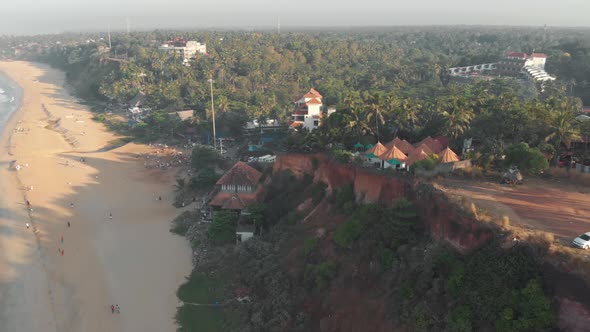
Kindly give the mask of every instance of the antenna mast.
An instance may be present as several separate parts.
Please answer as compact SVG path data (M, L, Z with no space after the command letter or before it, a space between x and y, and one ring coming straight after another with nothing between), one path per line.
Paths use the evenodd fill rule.
M277 31L279 35L281 31L281 30L280 15L278 18Z

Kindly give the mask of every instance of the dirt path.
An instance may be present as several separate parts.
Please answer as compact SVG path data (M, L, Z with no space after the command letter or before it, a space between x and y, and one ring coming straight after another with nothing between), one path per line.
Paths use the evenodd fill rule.
M535 179L527 180L524 185L514 186L502 185L486 182L479 182L451 179L446 179L437 183L450 193L466 197L474 202L479 208L488 209L491 213L502 216L507 215L512 223L527 228L540 230L552 233L562 241L569 241L579 234L590 231L590 188L554 181Z

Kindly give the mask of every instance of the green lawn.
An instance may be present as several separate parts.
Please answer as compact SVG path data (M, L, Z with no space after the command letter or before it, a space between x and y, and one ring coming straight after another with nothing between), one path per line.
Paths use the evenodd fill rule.
M196 306L188 304L184 304L177 309L176 320L180 327L178 331L185 332L203 332L224 331L224 323L228 323L231 316L222 306L217 307L203 306ZM218 277L214 278L209 277L205 274L193 271L189 280L178 289L177 296L182 302L214 304L216 300L220 304L225 302L227 299L223 297L223 286L224 280Z

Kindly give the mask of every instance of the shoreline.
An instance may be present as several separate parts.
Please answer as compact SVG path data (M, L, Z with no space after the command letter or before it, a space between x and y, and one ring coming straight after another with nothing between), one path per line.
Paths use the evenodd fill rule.
M29 213L23 212L9 216L0 216L0 221L5 225L3 218L14 218L17 224L22 225L27 222L31 224L35 240L24 244L29 247L27 252L22 255L33 255L33 261L39 262L26 272L40 276L37 280L36 289L37 294L44 295L35 299L45 307L51 309L50 313L37 310L41 317L35 316L38 319L27 326L31 328L39 328L44 325L47 331L57 331L55 310L51 302L51 293L45 265L44 267L42 256L42 248L34 220ZM6 155L10 157L14 157L13 148L13 132L23 116L24 89L8 74L0 70L0 74L17 86L19 90L18 101L16 109L12 111L0 129L0 144L5 147ZM17 174L13 174L4 167L0 171L0 179L4 180L1 189L6 197L17 197L22 202L26 202L26 196L21 193L19 188L22 188L22 182ZM20 316L12 326L22 325L29 318ZM6 323L8 314L4 313L0 318L2 324ZM0 247L5 253L6 247L4 241L0 238ZM10 291L6 291L7 297L11 296ZM18 233L18 229L14 229L12 234ZM4 306L7 304L0 302L0 305ZM11 299L3 299L5 302ZM2 161L7 161L3 157Z
M150 151L149 147L132 144L106 151L99 151L115 136L102 125L91 120L92 113L64 88L65 74L46 65L21 62L0 62L0 69L22 88L22 101L19 109L10 115L0 138L6 149L0 156L5 167L0 170L0 179L11 178L0 186L6 190L6 202L0 201L0 227L10 227L12 236L0 237L0 247L4 252L0 257L0 269L10 266L10 252L4 249L17 247L17 243L26 243L20 250L19 265L15 265L12 278L0 274L0 294L8 294L3 300L0 296L0 324L16 331L174 331L176 327L173 319L177 302L175 291L192 270L191 251L185 240L168 232L170 222L179 212L169 204L175 174L171 171L156 173L144 171L143 166L134 156L143 151ZM152 192L165 192L166 202L157 206L152 203ZM43 108L46 104L52 118L59 119L59 128L52 128ZM7 169L11 159L28 166L19 171ZM18 296L25 297L19 308L11 309L8 303ZM109 308L111 303L120 304L122 314L113 316ZM18 213L18 217L1 215L11 209ZM23 225L28 217L33 228L28 230ZM76 146L70 145L67 135L76 139ZM26 209L26 200L31 200L32 212ZM117 217L108 220L109 213ZM34 185L34 190L23 190ZM45 276L45 286L40 279ZM79 161L83 156L88 162ZM72 227L65 226L71 221Z

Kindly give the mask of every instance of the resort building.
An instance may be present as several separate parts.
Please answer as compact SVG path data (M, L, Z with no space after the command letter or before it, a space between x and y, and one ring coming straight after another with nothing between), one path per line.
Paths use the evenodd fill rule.
M290 128L295 129L299 127L305 128L311 131L319 127L323 116L323 96L317 91L311 87L310 91L298 99L294 103L294 111L291 117ZM335 112L336 109L330 108L327 115L329 115Z
M217 192L215 196L209 201L208 205L214 210L226 209L241 212L248 206L259 202L262 197L262 186L259 186L259 181L262 175L261 173L244 162L238 162L216 182Z
M237 242L245 241L254 236L255 226L250 219L247 207L262 201L265 192L259 182L263 174L258 171L244 162L238 162L217 181L215 190L211 199L208 203L209 211L203 213L204 219L212 220L216 211L223 210L230 210L236 212L239 216L238 224L236 230L236 238Z
M532 53L531 55L521 52L508 52L498 62L460 67L454 67L449 69L449 73L452 78L459 81L462 79L491 79L499 76L525 79L529 79L535 82L542 83L549 80L555 80L555 77L550 76L545 70L547 55L542 53Z
M188 63L190 60L195 58L197 54L207 54L206 44L202 44L196 41L186 41L180 38L175 38L174 40L166 41L164 44L160 45L159 49L165 51L172 52L178 55L183 59L183 63Z

